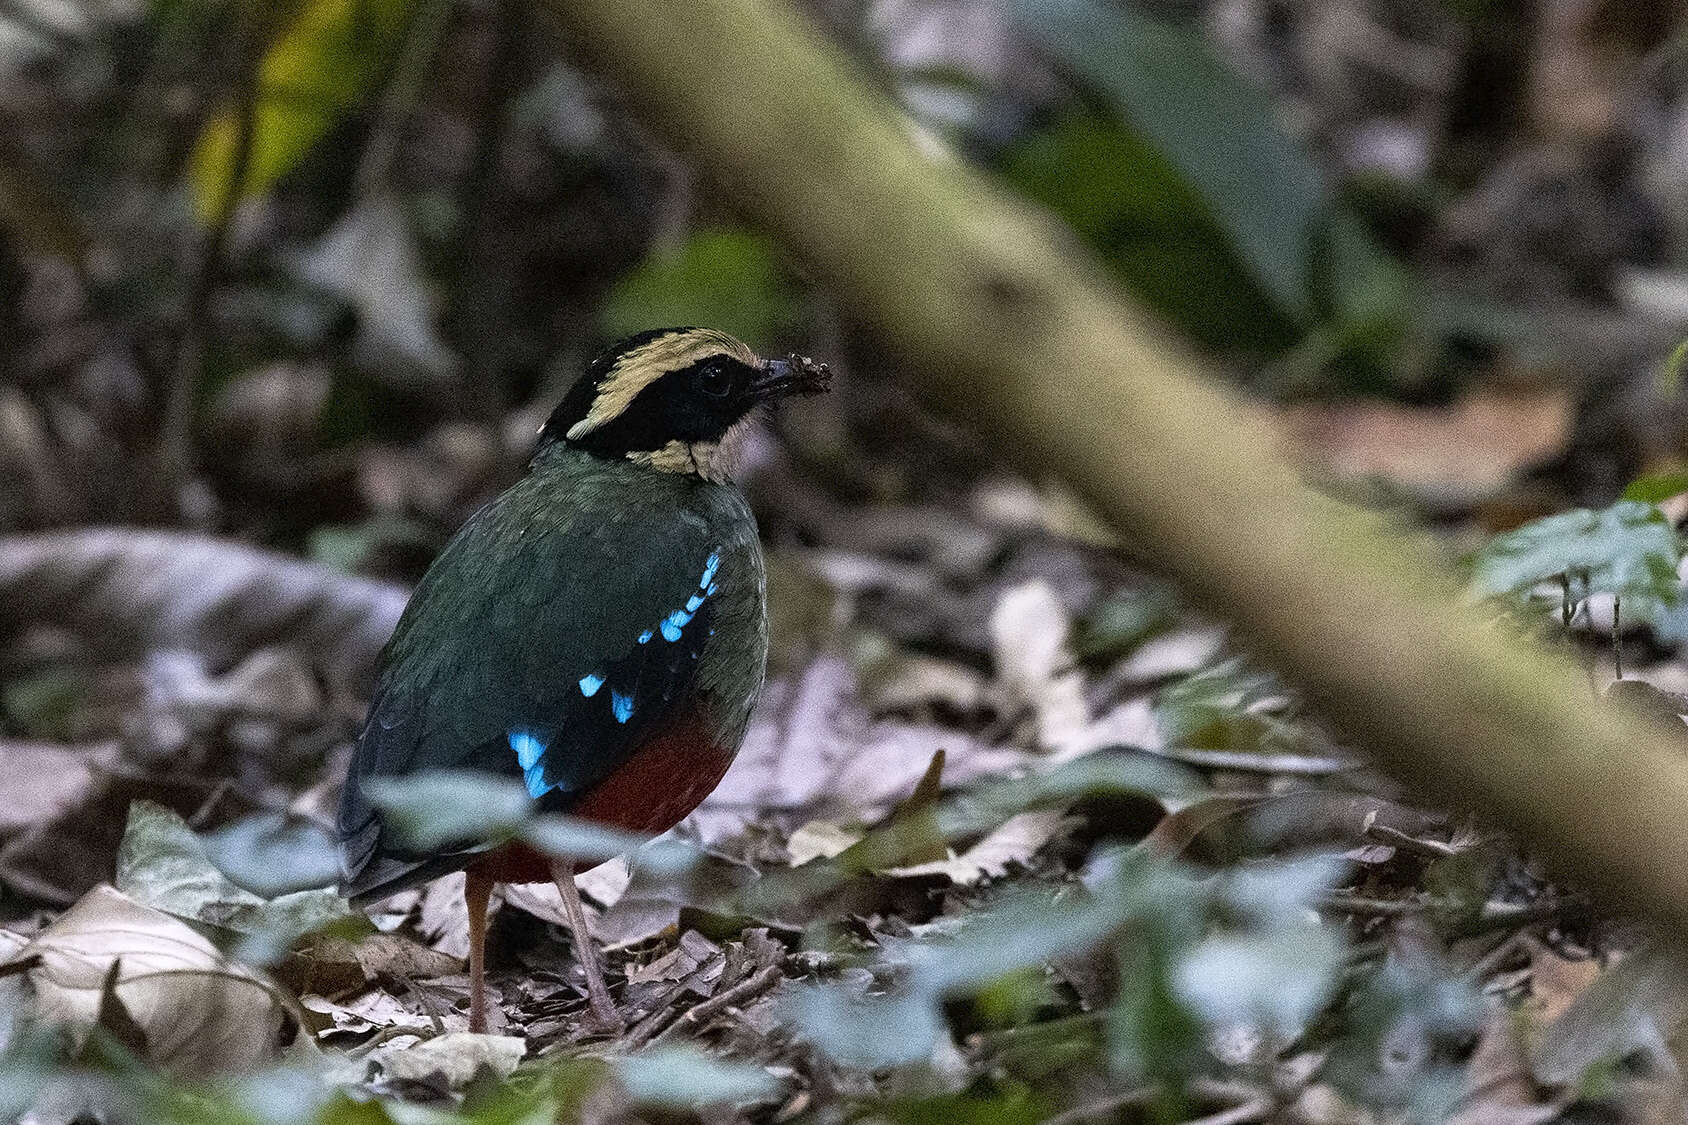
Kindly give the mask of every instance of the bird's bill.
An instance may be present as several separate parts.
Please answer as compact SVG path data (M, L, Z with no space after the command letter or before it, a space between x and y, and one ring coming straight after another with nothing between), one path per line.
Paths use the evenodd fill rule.
M826 392L830 387L831 372L825 364L818 364L805 357L791 354L782 359L772 359L764 362L751 386L752 393L759 399L765 400L795 395L812 395Z

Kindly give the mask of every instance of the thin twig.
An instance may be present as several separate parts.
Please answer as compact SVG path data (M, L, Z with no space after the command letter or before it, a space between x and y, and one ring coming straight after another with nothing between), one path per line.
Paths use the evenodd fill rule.
M1366 768L1363 762L1329 757L1283 754L1279 755L1193 748L1166 748L1156 752L1163 756L1194 766L1240 772L1253 772L1305 776L1320 776L1353 771Z
M248 176L256 132L258 51L254 50L263 21L257 8L243 20L236 51L240 64L233 92L236 111L236 133L226 176L203 247L178 338L160 431L154 507L166 511L173 507L192 462L192 428L195 398L203 372L211 297L220 279L229 232Z
M357 196L366 199L385 190L406 130L430 76L430 64L436 53L450 14L452 0L428 0L417 9L405 37L400 56L382 96L374 125L357 170L355 181Z
M1076 1125L1080 1123L1110 1117L1119 1110L1127 1107L1146 1104L1159 1094L1162 1088L1156 1084L1137 1088L1080 1105L1069 1109L1045 1119L1042 1125Z
M1273 1100L1265 1097L1259 1097L1222 1111L1185 1122L1185 1125L1240 1125L1244 1122L1259 1120L1270 1114L1274 1106Z
M660 1039L668 1037L683 1023L695 1027L730 1007L736 1006L765 992L781 979L781 967L776 964L766 966L748 979L685 1011L655 1038Z
M1447 858L1460 854L1462 850L1440 841L1418 838L1385 825L1374 822L1367 824L1364 834L1368 837L1407 852L1430 858Z
M1612 646L1615 670L1615 678L1620 681L1624 678L1622 648L1621 599L1619 595L1614 595L1613 604L1612 637Z

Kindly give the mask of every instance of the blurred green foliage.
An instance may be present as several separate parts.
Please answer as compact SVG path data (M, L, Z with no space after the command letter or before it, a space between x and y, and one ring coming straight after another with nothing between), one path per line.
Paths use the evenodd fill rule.
M605 335L618 338L657 325L702 325L720 328L759 348L768 348L789 334L801 321L802 303L796 290L781 271L776 244L768 237L741 230L704 228L691 234L676 247L655 249L640 265L622 277L609 294L599 316Z
M229 183L238 165L242 107L228 104L205 125L191 159L189 174L196 214L206 223L214 222L233 187L240 196L265 194L284 174L292 170L337 121L363 105L402 39L412 6L411 0L306 0L291 16L261 60L254 79L251 149L240 184ZM256 7L245 18L258 19L264 9Z
M1131 288L1194 337L1217 349L1272 355L1301 340L1290 358L1296 368L1342 367L1360 385L1392 386L1402 341L1412 326L1412 280L1342 204L1306 150L1278 123L1269 100L1225 66L1198 35L1129 3L1105 4L1095 0L1016 0L1012 8L1027 31L1044 44L1105 106L1107 115L1062 116L1048 132L1030 138L1007 157L1006 174L1022 191L1053 208L1105 257Z

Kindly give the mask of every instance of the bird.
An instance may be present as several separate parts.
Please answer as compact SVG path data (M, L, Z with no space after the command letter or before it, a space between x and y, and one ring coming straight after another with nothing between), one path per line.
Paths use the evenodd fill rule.
M830 370L796 354L765 360L733 336L709 328L679 327L640 332L599 353L541 427L526 474L471 516L440 551L417 585L382 653L364 725L351 755L336 821L342 892L359 907L454 870L463 870L469 919L470 1031L486 1031L485 944L489 895L498 883L555 882L586 981L591 1013L606 1028L620 1026L574 882L574 865L518 844L468 840L420 855L390 832L364 784L440 769L470 769L518 780L538 811L564 813L630 832L659 835L689 815L718 784L740 746L762 687L768 641L764 565L756 521L733 476L747 435L762 407L784 397L826 391Z

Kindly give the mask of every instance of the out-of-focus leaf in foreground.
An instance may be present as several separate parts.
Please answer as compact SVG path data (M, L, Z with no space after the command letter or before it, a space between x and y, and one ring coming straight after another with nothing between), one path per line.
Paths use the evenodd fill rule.
M255 971L226 959L211 942L171 915L152 909L105 885L92 891L19 950L12 961L40 960L25 973L33 993L33 1013L45 1025L69 1027L81 1036L100 1023L102 1003L115 994L151 1062L176 1075L193 1078L255 1067L275 1057L287 1018L278 988Z
M200 838L207 859L234 884L268 900L299 891L332 886L340 875L337 848L328 833L316 824L277 813L250 816Z
M1184 1054L1197 1042L1196 1029L1227 1030L1241 1025L1279 1042L1299 1032L1334 985L1342 948L1339 936L1320 927L1307 912L1308 899L1335 879L1341 865L1321 858L1280 864L1205 882L1139 854L1102 856L1081 888L1016 892L960 921L934 925L929 936L887 945L872 970L894 983L876 989L861 975L795 990L787 1008L800 1034L845 1065L887 1067L930 1057L946 1030L944 1001L978 993L1018 972L1041 969L1063 957L1089 957L1115 943L1124 959L1111 1029L1117 1068L1137 1079L1183 1073Z
M382 810L385 826L403 846L422 852L519 838L544 853L591 864L639 851L641 867L657 872L676 873L690 867L698 856L692 849L670 841L651 842L648 837L608 828L585 820L536 812L533 802L519 782L476 771L438 770L403 778L369 778L362 782L365 793Z
M683 1111L695 1107L766 1100L779 1086L772 1076L760 1067L715 1059L695 1049L684 1047L669 1047L618 1058L613 1061L614 1072L622 1087L635 1102L657 1108Z
M239 190L242 196L261 195L295 166L336 122L363 102L400 38L411 7L411 0L309 0L302 4L263 57L258 67L251 151ZM196 212L203 222L213 221L228 194L240 129L237 107L226 106L205 125L190 161L190 180Z

